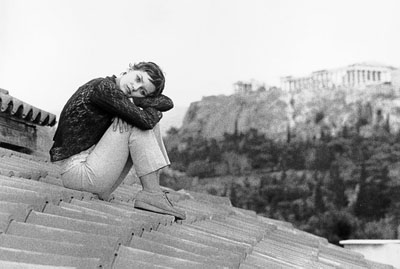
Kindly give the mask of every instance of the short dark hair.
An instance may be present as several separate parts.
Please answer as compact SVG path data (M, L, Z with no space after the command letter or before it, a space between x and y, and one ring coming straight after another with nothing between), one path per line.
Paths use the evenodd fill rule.
M155 91L149 96L156 96L160 95L163 91L165 86L165 79L164 74L160 67L156 64L153 62L140 62L136 64L130 64L129 66L129 70L138 70L146 72L149 76L150 77L150 81L155 87Z

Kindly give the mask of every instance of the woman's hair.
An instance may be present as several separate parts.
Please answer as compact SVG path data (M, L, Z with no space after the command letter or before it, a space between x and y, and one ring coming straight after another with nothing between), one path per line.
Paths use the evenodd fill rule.
M129 64L129 67L128 71L134 70L138 70L146 72L149 76L150 77L150 81L155 87L155 91L149 96L156 96L160 95L163 91L165 86L165 78L163 72L160 67L156 64L152 62L140 62L136 64Z

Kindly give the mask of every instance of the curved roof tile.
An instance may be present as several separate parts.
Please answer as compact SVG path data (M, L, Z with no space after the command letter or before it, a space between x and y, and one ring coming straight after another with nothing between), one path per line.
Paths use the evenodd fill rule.
M37 108L18 99L9 95L8 91L4 90L5 89L0 89L0 112L5 113L32 123L43 126L54 126L56 123L56 117L55 115Z
M59 177L61 167L44 159L22 153L0 148L0 268L68 268L102 268L106 269L137 268L308 268L340 268L395 269L394 266L370 261L361 254L354 251L330 244L326 239L297 229L290 223L263 217L252 211L233 207L228 199L200 193L182 191L176 192L171 189L168 195L176 206L187 213L187 219L176 223L173 217L134 208L134 200L137 194L142 188L139 184L130 184L122 183L109 201L99 200L94 194L64 188ZM34 178L33 173L48 172L38 178Z

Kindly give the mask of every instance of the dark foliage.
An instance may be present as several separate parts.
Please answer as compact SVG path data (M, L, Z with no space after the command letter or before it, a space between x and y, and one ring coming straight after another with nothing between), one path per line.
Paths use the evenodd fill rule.
M400 222L400 184L392 174L399 173L396 169L396 164L400 164L400 135L394 135L386 132L368 138L362 137L356 132L350 132L348 127L344 127L339 137L323 136L320 140L306 141L274 142L254 129L244 133L226 134L221 141L199 138L191 138L183 140L184 148L168 148L173 167L192 177L205 178L214 178L213 182L218 181L217 176L231 175L232 179L221 188L213 187L205 188L213 194L229 196L234 206L252 210L267 217L288 221L301 229L327 238L330 242L338 244L340 240L351 238L397 238L397 228ZM358 112L366 122L371 117L369 109ZM359 121L358 126L362 126L365 122ZM324 118L322 113L316 120ZM234 180L240 176L241 180Z

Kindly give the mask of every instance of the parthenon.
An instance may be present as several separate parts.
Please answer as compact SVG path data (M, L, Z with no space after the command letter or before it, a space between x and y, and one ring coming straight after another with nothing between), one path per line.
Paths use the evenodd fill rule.
M314 88L333 88L339 86L350 86L355 87L359 86L374 85L392 82L392 73L398 69L390 66L366 63L357 63L349 66L333 69L329 69L312 72L310 76L300 77L287 76L281 78L281 86L283 90L289 91L305 89L313 87Z

